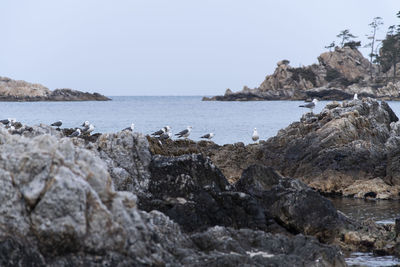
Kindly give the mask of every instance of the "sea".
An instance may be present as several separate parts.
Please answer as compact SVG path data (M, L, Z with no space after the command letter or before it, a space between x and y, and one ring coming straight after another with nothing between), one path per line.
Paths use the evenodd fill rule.
M90 121L95 127L95 132L106 133L115 132L135 124L135 131L149 134L167 125L171 126L173 133L177 133L189 126L193 126L190 139L199 140L202 135L211 132L215 133L214 142L220 145L230 143L242 142L246 144L253 142L251 138L254 129L256 127L262 141L277 134L279 130L286 127L291 123L300 119L303 114L310 110L299 107L302 101L267 101L233 102L201 101L202 96L113 96L111 101L59 102L0 102L0 119L13 118L27 125L50 124L61 119L64 127L72 128L78 127L86 120ZM320 112L327 102L319 102L313 112ZM400 112L400 103L394 102L389 104L396 110Z
M63 127L73 128L78 127L86 120L90 121L95 127L95 132L108 133L119 131L135 123L135 131L150 134L167 125L171 126L173 133L177 133L189 126L193 126L190 139L198 141L202 135L211 132L215 133L214 142L221 145L242 142L246 144L252 143L251 136L256 127L261 139L265 140L276 135L278 131L299 120L304 113L309 112L309 109L298 107L304 102L300 101L264 101L234 102L202 101L202 96L113 96L112 101L100 102L95 101L81 102L0 102L0 119L13 118L27 125L49 124L59 120L63 121ZM400 216L400 203L385 201L368 202L364 200L346 199L331 199L337 209L356 219L362 219L373 218L377 223L386 224L394 224L394 219ZM392 266L400 264L400 259L392 256L377 256L370 253L356 252L346 256L346 263L351 266ZM400 102L388 101L389 105L398 116L400 116ZM313 113L319 113L329 101L319 101Z

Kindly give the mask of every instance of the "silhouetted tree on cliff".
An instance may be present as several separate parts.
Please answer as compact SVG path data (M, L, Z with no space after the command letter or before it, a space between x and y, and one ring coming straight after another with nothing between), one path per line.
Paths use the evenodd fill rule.
M357 38L357 36L355 36L352 34L351 34L349 29L346 29L342 31L336 36L341 39L341 46L343 47L345 43L351 40L352 39Z
M333 50L331 49L335 47L335 42L334 41L329 45L324 47L327 49L329 49L329 51Z
M388 31L384 40L382 40L382 46L379 51L379 56L377 56L378 61L382 68L382 72L386 72L393 68L393 79L396 79L397 64L400 60L400 25L393 25L388 28ZM397 17L400 18L400 10L397 14Z
M371 49L371 51L369 55L370 59L370 72L371 78L373 77L372 66L372 64L377 55L375 52L375 46L376 38L376 34L380 26L384 25L383 20L381 17L375 17L371 23L368 25L371 27L371 31L369 35L366 35L368 40L370 40L370 42L364 46Z

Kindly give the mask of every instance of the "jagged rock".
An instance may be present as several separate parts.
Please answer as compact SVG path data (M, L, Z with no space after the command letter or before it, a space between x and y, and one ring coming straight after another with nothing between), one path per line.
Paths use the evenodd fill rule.
M213 162L222 172L230 182L236 182L241 176L245 169L254 164L272 166L284 176L298 178L310 186L326 193L336 193L352 196L362 197L372 191L377 198L397 198L400 191L400 124L397 117L386 102L381 103L372 99L358 100L346 101L342 103L335 102L330 104L318 114L307 113L300 120L279 131L277 135L259 144L244 145L238 144L219 146L211 142L176 142L172 141L164 144L162 148L150 141L150 149L153 153L172 156L187 153L200 153L211 158ZM373 179L377 179L378 183L369 182Z
M182 266L197 266L227 264L261 266L283 262L289 265L328 266L333 262L340 266L344 266L343 258L338 248L321 244L312 238L299 236L294 239L252 230L239 230L222 227L215 227L203 233L187 234L181 231L179 226L163 214L156 211L147 212L137 209L135 195L130 192L115 191L111 177L107 171L113 164L107 165L99 156L96 143L88 144L78 138L67 138L45 133L45 126L36 128L44 134L22 136L17 134L11 135L7 130L0 128L0 173L2 204L0 210L1 215L0 242L0 262L4 266L155 266L159 265ZM147 139L139 135L118 133L99 137L99 147L115 163L124 163L123 156L132 155L130 149L146 145L136 143ZM226 192L228 184L219 173L211 182L205 180L209 173L218 173L217 169L207 160L195 159L194 165L186 165L185 160L181 159L181 169L203 179L193 180L207 188L198 190L218 190L222 193ZM189 183L183 192L197 192ZM168 169L170 162L165 166L160 160L155 166ZM138 156L138 161L142 161L142 166L146 165L146 156ZM202 164L194 168L199 160ZM212 243L212 248L205 246ZM180 172L169 169L176 174ZM221 237L217 242L215 236ZM127 170L132 165L126 165ZM91 145L89 149L84 148Z
M148 170L151 159L148 142L144 135L139 133L133 133L129 131L122 131L114 134L104 134L99 137L96 143L97 151L99 152L99 156L107 163L109 172L113 178L114 184L117 190L134 192L136 194L141 194L148 191L148 187L150 174Z
M365 97L371 97L386 100L400 100L400 82L395 84L386 82L385 74L378 76L377 67L370 64L368 60L355 48L346 46L342 48L336 47L335 51L322 53L318 58L319 63L296 68L290 66L288 60L284 60L277 63L277 67L272 75L268 75L258 88L236 92L230 91L223 96L205 97L202 100L235 101L268 100L303 100L317 98L328 100L341 100L352 99L356 92L360 98ZM371 79L371 70L373 75L376 79Z
M210 160L205 158L199 154L193 154L174 157L155 156L152 161L150 168L151 176L149 187L150 197L140 198L139 207L148 211L155 209L160 210L176 222L180 224L184 230L190 232L204 230L211 226L219 225L231 227L259 229L277 232L287 232L280 227L270 218L255 199L247 194L234 191L233 188L221 173Z
M102 95L97 93L93 93L83 92L75 90L69 89L57 89L52 91L40 84L34 84L23 81L18 81L5 77L0 77L0 101L105 101L110 99Z
M324 66L328 73L326 73L328 82L338 78L343 78L350 82L357 82L369 78L370 73L370 69L371 63L356 49L351 49L350 47L346 47L342 48L336 47L334 52L326 52L321 54L318 58L320 65ZM332 76L336 75L339 77L329 77L330 74Z

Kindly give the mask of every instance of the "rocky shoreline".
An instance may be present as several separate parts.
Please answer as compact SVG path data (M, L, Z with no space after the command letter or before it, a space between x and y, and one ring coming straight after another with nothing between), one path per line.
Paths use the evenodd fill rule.
M18 81L5 77L0 77L0 101L5 102L24 102L47 101L107 101L112 99L98 93L81 92L81 91L69 89L57 89L52 91L40 84L34 84L23 81Z
M164 141L127 130L109 134L84 135L70 138L71 129L57 129L44 125L28 127L17 123L13 130L0 127L0 215L0 266L214 266L346 266L342 252L355 251L373 252L380 255L400 255L399 225L379 225L372 221L357 221L336 210L332 203L318 192L335 192L354 197L398 198L400 136L398 119L386 103L368 99L331 103L319 114L305 114L302 119L281 130L276 137L247 146L241 143L219 146L209 141L171 140ZM357 194L347 194L352 186Z
M203 97L203 101L252 101L275 100L309 100L315 98L322 100L344 100L352 99L354 94L358 94L361 97L370 97L382 100L400 100L400 82L394 82L390 77L392 70L382 73L376 65L370 63L356 48L346 46L342 48L336 47L334 51L322 53L318 58L318 64L296 68L290 66L288 60L282 60L277 63L277 67L272 75L268 75L258 88L251 89L246 86L241 91L233 92L228 88L224 95L209 97Z

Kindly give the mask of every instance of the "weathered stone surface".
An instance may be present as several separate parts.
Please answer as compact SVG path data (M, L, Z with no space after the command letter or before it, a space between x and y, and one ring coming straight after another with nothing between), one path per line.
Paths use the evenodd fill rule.
M223 264L261 266L284 263L289 266L300 264L311 266L330 266L333 261L339 266L344 266L343 258L338 249L329 245L323 245L312 238L299 236L291 238L249 229L245 230L221 227L214 227L205 232L188 233L182 232L180 226L158 211L145 212L138 209L136 196L132 192L116 191L108 170L120 166L127 170L136 170L149 164L146 138L138 134L119 133L100 136L97 143L91 143L79 138L65 138L57 131L53 131L44 126L38 126L23 134L12 134L0 127L0 196L2 203L0 207L0 262L3 266L199 266ZM230 199L225 209L235 204L238 210L250 201L241 199L243 194L228 191L231 187L218 170L208 159L189 155L177 161L166 160L152 161L155 168L167 171L171 174L170 178L181 177L175 185L182 189L188 203L194 201L189 196L214 191L221 206L225 203L225 198ZM148 191L153 194L140 194L142 198L152 196L163 197L169 193L155 190L153 184L138 187L141 192ZM162 179L163 172L154 171L154 183L172 190L173 186L166 184ZM178 190L170 191L178 202L183 203ZM240 223L243 214L230 213L233 219ZM105 162L100 158L101 153L110 162ZM181 170L172 168L176 162ZM212 248L204 245L212 243ZM216 236L222 237L217 242Z
M222 96L204 97L203 100L233 101L272 100L303 100L315 98L327 100L341 100L352 99L354 94L357 93L359 97L371 97L386 100L400 100L400 83L385 82L385 74L378 73L376 65L371 66L368 60L356 49L346 46L342 48L336 47L334 51L322 53L318 58L319 63L308 66L296 68L290 66L289 61L285 60L278 62L277 67L273 74L266 77L259 87L252 89L245 87L242 91L234 92L230 90ZM374 79L371 78L371 69L373 74Z
M75 90L69 89L57 89L52 91L40 84L34 84L23 81L18 81L5 77L0 77L0 101L105 101L110 99L102 95L97 93L93 93L83 92Z
M230 182L238 181L245 169L254 164L266 166L272 166L284 176L298 178L310 186L326 193L338 193L347 196L361 197L374 195L378 198L397 198L400 191L400 124L397 117L386 102L379 103L375 100L367 98L362 100L354 100L341 103L335 102L327 105L320 114L307 113L298 121L279 131L277 135L259 144L244 145L240 143L219 146L211 142L172 141L164 143L162 147L158 146L154 141L150 140L150 149L152 153L173 156L188 153L200 153L211 158L213 162L223 173Z
M96 146L100 157L107 163L109 172L113 179L115 188L120 191L130 191L139 194L147 192L150 174L148 169L151 159L151 155L149 151L148 141L143 134L137 133L133 133L129 131L122 131L114 134L103 134L97 139Z

